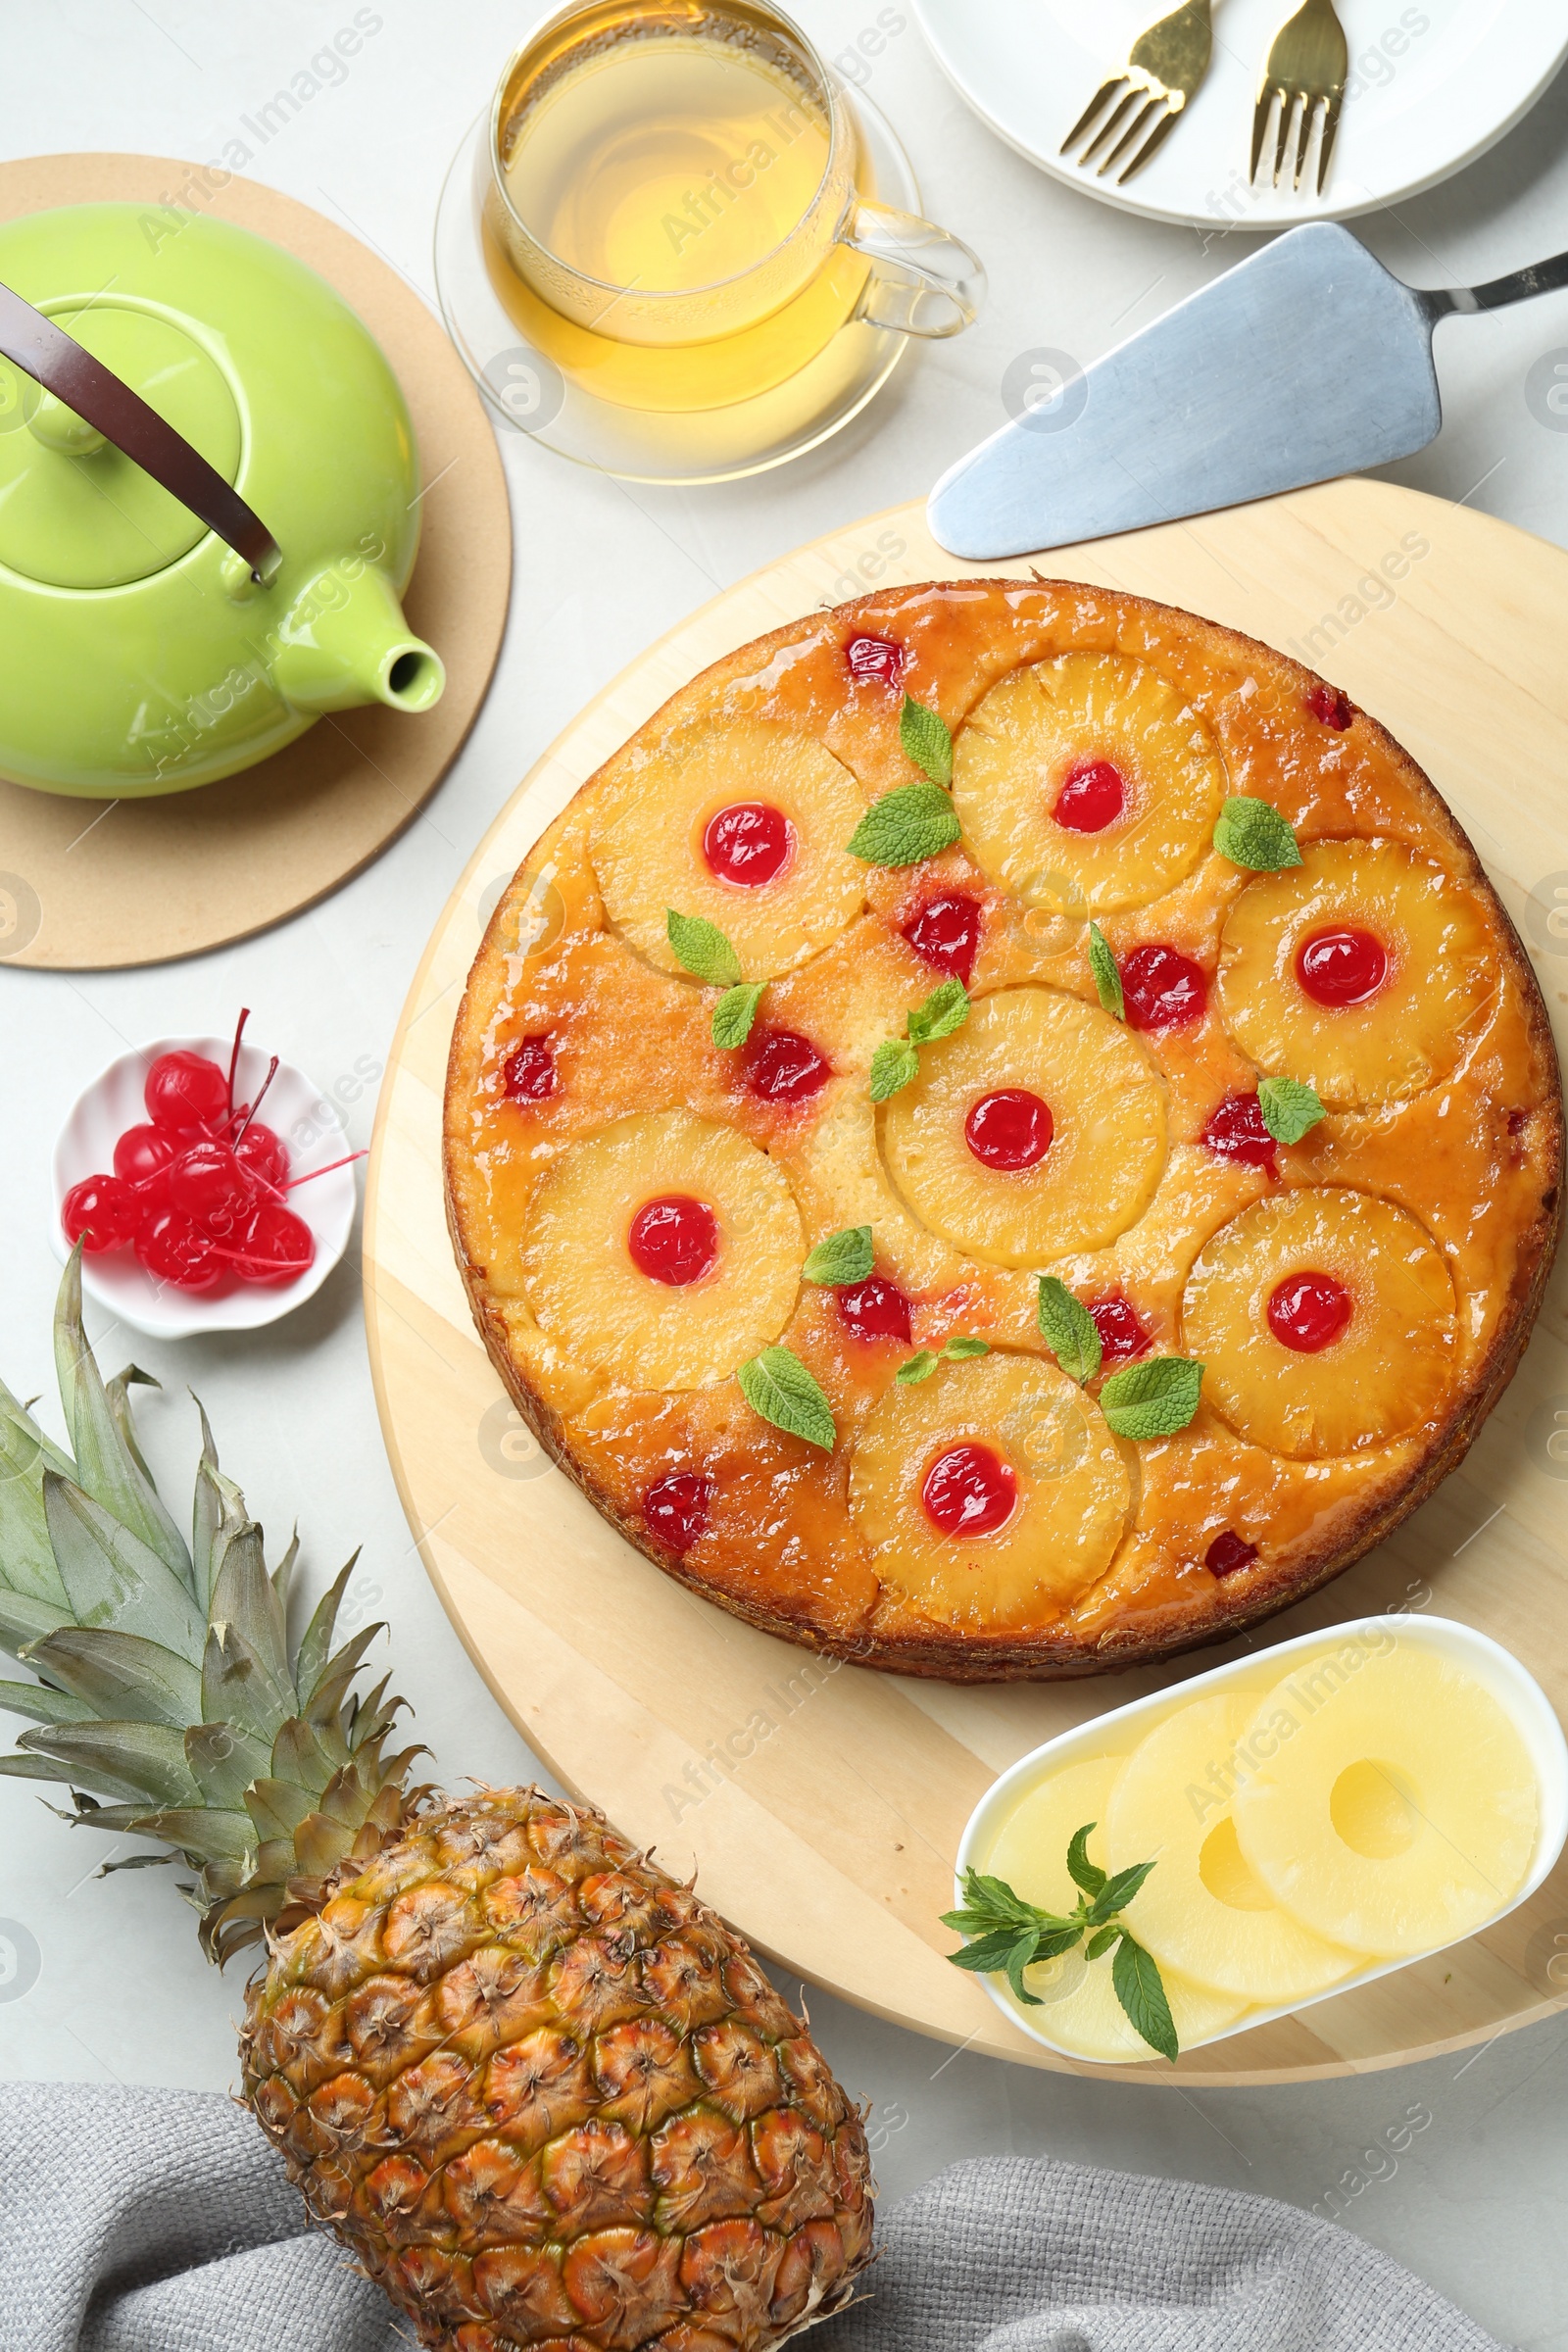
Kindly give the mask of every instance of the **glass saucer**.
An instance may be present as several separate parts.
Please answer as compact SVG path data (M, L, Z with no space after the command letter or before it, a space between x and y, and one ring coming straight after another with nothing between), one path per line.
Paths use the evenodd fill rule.
M435 221L434 270L442 317L454 343L499 426L524 434L569 460L622 479L666 485L725 482L771 468L819 445L854 418L885 384L912 337L861 321L846 324L817 357L773 390L728 407L676 415L634 410L602 400L564 377L552 360L526 343L492 285L482 251L475 191L488 168L488 111L475 120L448 170ZM872 181L865 194L916 215L922 205L913 167L885 117L858 91L852 100L863 136Z

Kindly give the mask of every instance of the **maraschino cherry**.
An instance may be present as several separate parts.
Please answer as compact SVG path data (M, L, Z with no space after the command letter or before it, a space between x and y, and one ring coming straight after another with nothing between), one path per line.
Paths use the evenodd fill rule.
M557 1066L548 1034L527 1036L508 1054L503 1069L503 1084L508 1099L516 1102L533 1102L549 1100L557 1089Z
M760 1100L773 1104L795 1105L814 1098L832 1074L831 1065L811 1040L795 1031L772 1029L756 1031L746 1047L743 1063L745 1082L750 1092Z
M1202 968L1168 945L1152 944L1135 949L1119 966L1128 1026L1143 1032L1156 1032L1189 1025L1200 1019L1206 1009L1208 983Z
M1275 1287L1268 1301L1267 1318L1272 1334L1284 1346L1298 1353L1319 1353L1340 1338L1352 1320L1353 1302L1348 1289L1332 1275L1319 1271L1302 1271L1290 1276Z
M1200 1139L1203 1146L1217 1156L1265 1169L1272 1176L1277 1173L1277 1141L1263 1120L1260 1097L1254 1093L1227 1097L1215 1107Z
M908 1298L892 1282L874 1273L858 1283L836 1289L837 1309L843 1326L854 1338L864 1343L895 1341L907 1347L911 1338L910 1305Z
M1228 1529L1221 1532L1210 1544L1204 1555L1204 1566L1218 1579L1222 1580L1250 1565L1257 1557L1258 1546Z
M678 1556L684 1556L707 1530L713 1483L700 1472L672 1472L655 1482L644 1494L642 1508L645 1524L663 1545Z
M1009 1519L1016 1504L1017 1484L1015 1471L990 1446L977 1443L965 1443L946 1450L928 1469L920 1491L920 1501L926 1516L939 1533L954 1538L976 1538L996 1532Z
M710 818L702 837L704 858L713 875L724 882L748 888L762 886L775 879L790 859L795 844L794 828L781 809L762 802L744 802L725 807Z
M905 650L894 641L873 634L860 634L851 639L846 648L846 663L853 677L859 682L873 680L889 685L897 685L903 674L906 659Z
M1102 1365L1108 1367L1130 1363L1144 1355L1152 1345L1152 1335L1132 1301L1124 1294L1116 1293L1084 1302L1101 1340Z
M903 936L918 956L932 967L968 985L981 937L982 913L980 903L967 893L954 891L930 899L903 928Z
M86 1253L97 1254L127 1246L134 1240L141 1221L141 1204L133 1187L117 1176L92 1176L71 1188L62 1205L62 1223L68 1239L74 1244L80 1241Z
M292 1281L314 1263L315 1242L309 1226L286 1205L285 1194L347 1160L291 1179L289 1154L280 1138L254 1117L279 1066L275 1055L253 1101L236 1105L233 1086L248 1009L240 1011L226 1073L209 1057L181 1049L157 1057L148 1072L143 1093L149 1120L126 1129L114 1146L114 1175L95 1175L73 1187L61 1208L66 1236L94 1254L130 1246L153 1279L192 1291L208 1291L226 1277L245 1283L280 1284Z
M687 1288L709 1272L719 1256L718 1221L710 1205L689 1195L666 1195L645 1201L632 1219L627 1236L627 1250L635 1266L649 1279L670 1288Z
M1316 931L1301 944L1296 958L1297 977L1304 993L1316 1003L1333 1010L1362 1005L1378 993L1387 978L1391 958L1382 941L1362 927L1345 925Z
M229 1115L233 1108L231 1089L221 1068L211 1059L182 1049L158 1056L149 1069L143 1092L148 1114L155 1127L170 1131L218 1126Z
M170 1131L151 1124L137 1124L124 1131L116 1143L113 1157L115 1174L131 1186L141 1186L162 1175L176 1154L176 1139Z
M1123 815L1127 800L1126 783L1119 769L1107 760L1081 760L1067 773L1051 811L1054 821L1062 828L1085 834L1101 833Z
M983 1165L1000 1172L1020 1172L1034 1167L1048 1154L1054 1134L1052 1110L1042 1098L1026 1089L1004 1089L981 1098L972 1104L965 1121L965 1138L969 1151Z

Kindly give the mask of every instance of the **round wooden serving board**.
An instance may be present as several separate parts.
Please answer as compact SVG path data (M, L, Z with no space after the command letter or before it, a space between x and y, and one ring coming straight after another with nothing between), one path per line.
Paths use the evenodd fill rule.
M435 646L447 669L446 693L430 712L414 716L377 706L325 715L296 742L260 763L208 786L143 800L103 801L49 794L0 779L0 962L69 971L145 964L197 954L253 934L318 902L365 867L414 820L461 748L483 701L500 649L511 592L511 525L504 469L483 405L439 321L386 261L318 212L247 178L154 156L86 154L35 157L0 164L0 220L72 204L114 201L216 218L264 235L317 270L356 311L386 353L409 404L421 464L422 542L404 605L412 628Z
M561 1779L681 1875L697 1865L706 1898L786 1967L867 2009L953 2043L1060 2070L1165 2080L1168 2070L1076 2068L1014 2034L975 1982L947 1964L953 1859L967 1814L998 1773L1046 1738L1231 1654L1204 1651L1167 1668L1064 1684L962 1689L887 1677L810 1657L689 1596L626 1544L540 1453L508 1402L473 1329L445 1226L439 1157L441 1097L451 1026L481 930L503 882L582 781L693 673L758 634L875 585L956 576L911 506L868 520L773 564L696 613L605 690L527 776L478 850L427 951L405 1010L380 1104L367 1207L367 1295L372 1365L395 1476L431 1575L475 1662L520 1731ZM1320 667L1383 720L1429 770L1474 838L1536 960L1561 1038L1568 1033L1568 677L1561 654L1568 555L1477 514L1385 484L1355 481L1040 559L1043 571L1163 599L1257 635ZM1425 1609L1482 1627L1523 1658L1568 1716L1568 1265L1563 1266L1520 1374L1458 1474L1390 1543L1313 1600L1272 1621L1253 1645L1384 1608ZM1181 2060L1192 2083L1272 2082L1375 2068L1449 2050L1550 2012L1568 1991L1568 1864L1531 1904L1462 1948Z

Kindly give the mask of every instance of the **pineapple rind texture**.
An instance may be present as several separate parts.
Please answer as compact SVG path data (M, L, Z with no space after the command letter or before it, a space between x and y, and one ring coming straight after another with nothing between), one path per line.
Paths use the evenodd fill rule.
M348 1691L376 1624L330 1649L346 1568L293 1646L283 1629L294 1544L274 1571L206 1431L189 1545L157 1496L129 1422L129 1372L104 1386L81 1328L78 1258L62 1282L56 1349L74 1463L0 1390L0 1625L41 1682L0 1686L0 1703L40 1723L0 1771L103 1790L110 1803L79 1800L74 1819L161 1846L190 1869L205 1947L217 1960L265 1938L269 1966L249 1989L241 2046L244 2094L318 2221L332 2229L410 2319L427 2352L506 2352L542 2342L682 2352L707 2342L763 2352L843 2303L870 2253L872 2180L862 2125L811 2040L732 1930L586 1809L515 1788L447 1802L407 1785L417 1748L381 1755L399 1700Z
M589 1810L529 1790L489 1790L426 1810L363 1874L346 1874L322 1912L273 1941L267 1979L251 1987L242 2041L245 2093L306 2198L413 2320L430 2352L500 2352L539 2342L677 2352L707 2342L762 2352L842 2305L870 2251L872 2179L863 2127L810 2038L732 1930Z
M1125 1755L1102 1755L1063 1767L1027 1793L1005 1819L982 1869L1007 1883L1023 1899L1062 1916L1074 1910L1080 1894L1064 1864L1069 1842L1081 1827L1096 1825L1086 1846L1091 1863L1107 1870L1104 1825L1111 1794L1127 1763ZM1152 2053L1129 2022L1113 1988L1110 1954L1089 1963L1081 1947L1025 1971L1025 1984L1045 2006L1018 2012L1028 2023L1081 2057L1110 2063L1148 2063ZM1161 1973L1180 2047L1186 2050L1217 2037L1236 2023L1250 2004L1241 1995L1200 1984L1169 1968ZM1139 1897L1126 1914L1136 1934ZM1013 2006L1003 1979L990 1980Z
M569 1358L630 1389L690 1390L720 1380L780 1337L795 1305L806 1249L800 1214L785 1175L768 1155L733 1129L678 1111L632 1115L566 1149L548 1167L533 1196L528 1235L519 1256L529 1303L542 1329ZM720 1237L713 1269L685 1288L671 1288L641 1273L627 1251L626 1235L639 1209L652 1199L689 1195L714 1210Z
M1069 1607L1108 1566L1124 1532L1133 1494L1128 1465L1096 1403L1053 1364L1039 1357L996 1351L982 1358L945 1364L915 1388L892 1387L868 1414L858 1435L850 1472L850 1510L868 1544L885 1594L941 1623L977 1630L1040 1620ZM919 1494L932 1464L949 1449L972 1443L992 1447L1016 1478L1016 1502L1008 1520L992 1534L960 1540L938 1532L924 1512Z
M1339 1187L1309 1187L1274 1195L1249 1207L1216 1234L1198 1256L1182 1298L1181 1325L1184 1349L1205 1365L1204 1396L1241 1437L1293 1459L1315 1460L1388 1444L1439 1415L1452 1391L1457 1309L1451 1276L1426 1230L1406 1211L1376 1196ZM1275 1337L1267 1320L1268 1301L1279 1283L1303 1270L1326 1274L1345 1286L1353 1307L1343 1336L1316 1354L1292 1351Z
M971 713L955 746L954 795L967 839L982 869L1033 906L1058 914L1091 915L1148 905L1180 883L1204 858L1227 785L1226 763L1212 733L1171 681L1148 664L1111 653L1067 653L1002 678ZM1124 814L1098 832L1077 832L1054 822L1051 812L1067 774L1085 759L1113 763L1128 792Z
M1256 879L1242 892L1225 924L1217 989L1223 1014L1237 1041L1264 1072L1310 1084L1331 1108L1369 1110L1409 1101L1444 1080L1472 1047L1496 1004L1500 983L1495 942L1472 896L1434 860L1392 842L1328 840L1303 844L1301 866ZM1388 976L1365 1004L1332 1007L1315 1004L1295 974L1298 949L1316 933L1339 926L1365 929L1389 954Z
M665 972L681 971L667 939L666 909L707 919L731 939L748 982L773 979L826 947L861 910L866 868L845 849L864 809L866 796L851 772L812 737L775 726L738 721L721 728L700 728L675 736L639 761L629 791L591 831L590 853L610 920L637 953ZM731 883L714 875L702 852L709 820L728 806L756 801L777 808L794 829L792 854L777 877L758 887Z
M1129 1911L1129 1923L1159 1964L1257 2006L1284 2004L1324 1991L1356 1970L1358 1957L1313 1933L1248 1872L1238 1849L1235 1816L1238 1753L1252 1721L1253 1703L1223 1691L1187 1704L1144 1739L1115 1784L1105 1817L1104 1843L1108 1867L1115 1872L1154 1857L1157 1863Z
M188 1545L160 1499L135 1439L127 1390L148 1378L133 1367L105 1385L82 1329L79 1251L63 1276L56 1315L56 1357L74 1462L0 1386L0 1642L43 1681L0 1687L0 1705L39 1724L19 1737L23 1754L0 1758L0 1773L102 1791L108 1803L85 1797L71 1818L88 1826L156 1841L192 1874L180 1889L201 1913L203 1947L222 1961L299 1908L341 1862L373 1854L403 1818L416 1747L384 1753L402 1699L350 1693L355 1674L380 1624L368 1625L334 1652L333 1629L353 1559L323 1597L299 1642L287 1640L286 1609L297 1540L270 1574L241 1492L220 1470L206 1416Z
M1040 1266L1071 1251L1104 1249L1137 1221L1155 1195L1167 1158L1166 1115L1160 1083L1140 1042L1107 1013L1063 991L1017 987L981 999L957 1033L922 1051L918 1079L884 1105L882 1135L887 1168L902 1199L931 1231L981 1262L1011 1268ZM1045 1156L1034 1168L1010 1173L984 1166L967 1147L964 1125L974 1103L989 1094L1014 1089L1036 1093L1051 1108L1054 1134Z
M1531 1866L1539 1826L1537 1776L1529 1752L1498 1700L1468 1674L1427 1648L1405 1643L1372 1655L1347 1642L1341 1651L1307 1659L1260 1701L1246 1745L1266 1730L1275 1754L1264 1750L1238 1790L1234 1818L1245 1858L1275 1898L1319 1933L1369 1956L1405 1957L1460 1940L1482 1927L1515 1896Z

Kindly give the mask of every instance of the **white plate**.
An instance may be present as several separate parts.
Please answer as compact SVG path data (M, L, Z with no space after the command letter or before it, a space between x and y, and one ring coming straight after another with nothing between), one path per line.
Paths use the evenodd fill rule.
M311 1268L289 1285L226 1285L214 1294L186 1292L149 1276L130 1249L82 1256L83 1287L86 1294L134 1330L159 1339L180 1339L204 1332L255 1329L272 1323L312 1297L345 1253L358 1194L352 1165L333 1169L290 1194L289 1205L311 1229L317 1250ZM59 1216L67 1192L90 1175L112 1173L115 1143L128 1127L147 1121L143 1089L150 1064L162 1054L188 1049L227 1067L232 1041L208 1036L159 1039L113 1061L78 1098L57 1140L53 1160L53 1248L63 1263L71 1252ZM258 1118L279 1136L289 1151L291 1179L345 1157L352 1149L336 1113L305 1073L281 1060ZM266 1077L270 1054L248 1043L241 1049L236 1075L236 1101L251 1101Z
M1538 1782L1540 1811L1536 1848L1527 1880L1484 1926L1488 1928L1528 1900L1548 1877L1568 1839L1568 1743L1545 1692L1511 1652L1486 1635L1456 1621L1395 1614L1354 1620L1273 1646L1109 1712L1040 1746L1011 1767L990 1788L966 1824L955 1863L955 1903L962 1905L962 1874L970 1865L983 1870L1003 1824L1030 1788L1077 1760L1128 1752L1166 1715L1228 1687L1281 1681L1293 1670L1290 1661L1309 1653L1331 1654L1347 1645L1392 1636L1398 1643L1431 1649L1462 1668L1498 1700L1529 1751ZM1183 2046L1194 2049L1309 2008L1434 1955L1430 1952L1371 1965L1309 1998L1273 2007L1252 2006L1222 2032ZM1008 2021L1041 2044L1086 2065L1100 2063L1054 2039L1038 2020L1041 2014L1016 2002L1004 1981L989 1976L979 1980Z
M1548 0L1337 0L1350 46L1351 70L1329 183L1322 198L1247 182L1254 101L1275 33L1294 12L1295 0L1216 0L1214 61L1189 111L1149 166L1122 190L1062 159L1059 145L1101 83L1125 61L1132 44L1176 0L1103 0L1092 10L1081 0L912 0L916 14L942 67L973 109L1010 144L1054 175L1109 203L1143 216L1205 226L1269 229L1315 218L1348 219L1428 189L1487 151L1530 109L1568 55L1568 9Z

